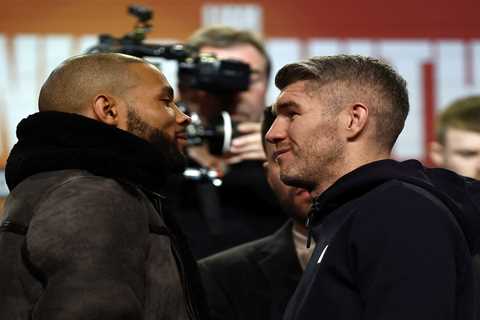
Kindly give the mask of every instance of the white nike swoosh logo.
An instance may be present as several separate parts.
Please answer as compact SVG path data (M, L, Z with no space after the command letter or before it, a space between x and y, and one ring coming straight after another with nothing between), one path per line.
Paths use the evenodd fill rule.
M327 244L326 246L323 250L317 262L317 264L320 264L327 250L328 246Z

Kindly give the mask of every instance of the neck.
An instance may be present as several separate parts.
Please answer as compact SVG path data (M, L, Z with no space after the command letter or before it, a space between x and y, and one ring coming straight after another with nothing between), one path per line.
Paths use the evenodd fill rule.
M322 193L335 183L338 179L360 167L369 163L390 158L390 152L377 152L373 153L359 152L355 152L354 155L345 157L345 159L350 159L347 161L343 161L341 169L336 169L336 174L332 175L329 179L322 178L314 187L310 192L313 198L320 196Z

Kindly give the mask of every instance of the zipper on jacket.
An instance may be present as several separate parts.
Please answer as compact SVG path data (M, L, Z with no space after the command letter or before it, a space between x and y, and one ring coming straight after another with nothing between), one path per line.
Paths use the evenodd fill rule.
M309 212L306 220L305 225L308 230L306 248L310 248L313 235L312 226L312 221L316 212L319 212L319 208L320 206L316 197L315 199L313 199L311 208Z
M308 231L307 238L306 247L309 248L310 248L311 244L312 233L311 222L311 221L313 214L311 210L308 215L306 220L305 225Z

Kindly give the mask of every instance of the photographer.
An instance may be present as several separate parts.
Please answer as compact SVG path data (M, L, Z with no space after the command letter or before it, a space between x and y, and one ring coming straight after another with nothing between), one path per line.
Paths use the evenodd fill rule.
M217 172L223 179L222 186L214 187L210 181L180 181L178 194L188 194L191 199L175 203L174 207L181 225L186 233L195 257L200 258L248 241L262 237L269 234L282 225L286 218L281 214L274 196L267 183L261 164L266 158L262 147L259 122L265 106L265 99L270 69L270 61L262 42L252 33L227 27L211 27L194 32L187 44L200 53L214 54L218 59L233 59L249 64L251 72L250 83L247 91L228 93L220 93L213 90L204 90L194 89L183 84L181 73L179 77L179 89L182 103L188 106L189 111L197 113L203 123L210 124L221 111L228 111L238 131L232 142L230 150L222 155L213 155L206 146L190 146L187 151L193 164Z
M232 119L242 124L238 128L243 137L234 140L228 157L222 157L227 164L237 163L246 160L265 160L265 154L262 147L260 132L260 119L265 107L265 98L268 84L270 69L270 60L260 39L250 32L235 29L228 27L210 27L196 31L189 40L187 44L192 48L200 53L213 54L219 59L233 59L248 64L251 70L250 86L247 91L240 92L234 95L220 96L216 94L209 94L204 91L193 90L183 87L181 81L179 87L182 99L188 101L190 110L196 108L203 121L210 122L209 117L214 116L222 110L228 110L232 115ZM206 159L198 158L201 163L208 167L209 163L203 163Z

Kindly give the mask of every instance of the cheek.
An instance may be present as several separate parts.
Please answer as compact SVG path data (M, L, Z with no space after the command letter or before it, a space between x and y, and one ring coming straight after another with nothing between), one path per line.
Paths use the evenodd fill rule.
M469 163L470 161L470 159L463 156L459 154L452 150L447 150L444 156L445 158L446 163L451 164L449 165L461 166Z
M301 148L299 149L312 147L308 143L311 143L311 137L314 132L310 127L310 123L303 118L302 119L298 118L290 123L288 130L288 134L291 140L295 142L296 145Z
M470 171L475 165L475 159L473 158L466 158L462 156L458 155L456 155L451 157L447 164L450 165L453 170L458 172L460 173L464 173Z
M267 87L266 87L265 83L261 82L257 82L250 86L248 91L244 92L244 94L250 96L254 96L258 98L264 98L266 94Z
M264 105L263 100L264 102L265 95L263 92L255 90L250 89L249 91L244 92L240 94L240 99L244 101L247 101L254 106L261 105L263 110Z
M156 116L155 118L158 124L165 128L172 127L175 125L175 112L172 108L168 108L162 107L156 112Z
M162 130L167 134L173 138L174 138L175 134L176 134L176 130L175 121L169 121L165 123L164 124Z
M266 84L262 83L260 83L255 85L250 89L250 90L254 95L258 97L258 99L264 99L266 95L267 88Z

